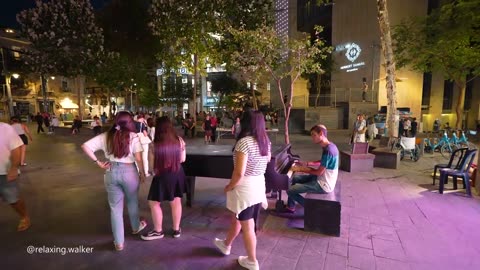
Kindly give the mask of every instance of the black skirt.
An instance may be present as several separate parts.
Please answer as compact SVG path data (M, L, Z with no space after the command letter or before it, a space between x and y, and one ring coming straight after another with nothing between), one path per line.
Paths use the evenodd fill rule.
M18 136L22 139L22 140L24 144L24 145L28 145L28 139L26 135L24 134L22 134Z
M148 196L148 200L161 202L164 201L173 201L175 197L182 198L185 191L185 175L182 167L181 166L178 172L165 172L159 175L154 176L151 184Z

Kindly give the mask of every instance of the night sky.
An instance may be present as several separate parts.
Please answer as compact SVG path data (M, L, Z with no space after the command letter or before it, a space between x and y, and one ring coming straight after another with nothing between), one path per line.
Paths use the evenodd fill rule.
M35 0L1 0L0 9L0 28L5 27L18 28L18 24L16 21L16 14L25 9L29 9L30 8L35 7ZM102 7L111 0L90 0L94 8L100 8Z

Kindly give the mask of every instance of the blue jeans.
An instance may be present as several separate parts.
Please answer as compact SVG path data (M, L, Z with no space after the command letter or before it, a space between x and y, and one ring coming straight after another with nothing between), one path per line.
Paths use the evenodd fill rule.
M111 162L111 168L105 172L104 182L108 196L108 201L111 213L111 225L115 243L120 244L124 244L124 224L123 220L124 198L126 197L128 212L132 229L135 231L140 227L139 211L138 204L139 178L138 172L134 163L123 163Z
M287 204L289 208L295 208L295 201L299 203L300 205L304 206L305 198L299 194L308 192L313 193L318 193L323 194L328 193L322 189L317 180L317 175L305 174L300 175L294 175L292 179L292 185L287 192L288 196L288 200Z

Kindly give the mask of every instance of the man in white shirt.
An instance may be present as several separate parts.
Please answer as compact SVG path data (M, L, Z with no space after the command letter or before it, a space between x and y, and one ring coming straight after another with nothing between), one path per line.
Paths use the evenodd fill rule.
M0 123L0 142L0 197L11 205L21 218L16 231L26 231L30 226L30 219L27 213L24 201L20 198L17 177L18 179L18 168L20 164L21 154L21 146L24 144L13 128L9 125L5 123Z

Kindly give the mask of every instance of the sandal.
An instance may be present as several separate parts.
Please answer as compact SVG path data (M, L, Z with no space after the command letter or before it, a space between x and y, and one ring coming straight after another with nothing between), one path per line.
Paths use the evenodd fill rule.
M17 231L19 232L27 230L31 225L30 219L27 217L23 218L22 218L19 223L17 227Z
M131 231L133 232L131 233L135 235L138 234L147 226L147 222L145 220L141 220L140 222L139 229L135 231Z
M114 243L115 249L117 251L122 251L124 248L124 244L118 244Z

